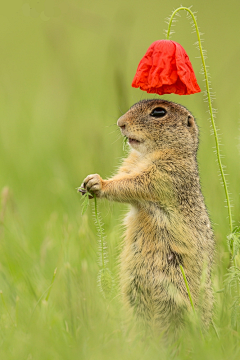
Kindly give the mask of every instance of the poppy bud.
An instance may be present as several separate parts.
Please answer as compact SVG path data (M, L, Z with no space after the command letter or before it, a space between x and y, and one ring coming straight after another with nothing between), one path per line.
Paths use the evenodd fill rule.
M155 93L160 95L173 93L181 95L187 95L196 93L202 91L198 85L191 63L187 54L181 45L171 40L158 40L151 44L138 66L137 71L132 83L132 87L139 88L150 93Z

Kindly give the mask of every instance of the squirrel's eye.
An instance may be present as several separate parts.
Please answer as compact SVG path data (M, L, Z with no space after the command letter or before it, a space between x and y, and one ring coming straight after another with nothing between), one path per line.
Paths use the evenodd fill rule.
M166 112L167 113L165 109L161 107L158 107L154 109L153 110L150 115L151 116L158 118L160 118L164 116L165 116Z

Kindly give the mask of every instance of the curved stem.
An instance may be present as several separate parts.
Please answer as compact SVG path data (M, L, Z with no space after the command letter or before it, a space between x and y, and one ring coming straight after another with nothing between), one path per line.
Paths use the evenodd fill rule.
M174 17L178 11L183 10L187 11L191 16L193 20L195 27L198 39L200 53L203 66L204 73L206 86L207 96L209 107L210 116L214 134L215 140L216 150L217 154L217 158L222 179L227 203L229 219L229 223L231 234L233 230L233 225L231 209L230 199L228 191L227 184L221 160L221 157L218 137L215 123L214 118L211 98L210 91L209 81L202 47L200 35L196 19L193 13L189 8L185 7L179 7L173 12L169 21L168 29L167 34L167 39L169 39L172 22Z

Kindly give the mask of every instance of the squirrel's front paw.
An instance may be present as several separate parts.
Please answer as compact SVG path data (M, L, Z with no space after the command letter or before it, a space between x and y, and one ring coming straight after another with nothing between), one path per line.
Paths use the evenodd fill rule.
M82 189L85 189L92 194L94 194L98 197L102 196L101 195L102 187L102 179L98 174L94 174L92 175L88 175L84 180L81 186Z

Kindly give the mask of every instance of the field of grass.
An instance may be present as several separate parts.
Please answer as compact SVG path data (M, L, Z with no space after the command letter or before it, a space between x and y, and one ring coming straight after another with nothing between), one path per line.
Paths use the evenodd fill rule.
M96 1L56 0L42 1L12 1L2 3L0 15L0 186L1 194L0 229L0 358L5 360L112 359L170 359L175 349L163 345L160 340L129 324L121 304L117 283L118 275L118 257L121 250L121 222L127 207L122 204L98 202L108 244L109 266L114 276L116 285L110 299L104 300L97 284L98 266L98 237L91 206L83 216L81 212L81 196L75 190L89 173L98 173L104 178L111 176L124 156L122 139L116 125L117 118L133 104L142 99L156 97L130 87L139 60L153 41L164 38L165 20L180 3L176 1L136 0L116 2L108 0ZM188 327L182 337L177 359L235 360L240 358L240 330L231 324L231 305L234 299L230 293L216 292L224 287L223 283L229 264L229 256L226 239L229 229L224 193L219 176L207 108L200 93L190 96L167 95L162 98L184 104L196 116L200 131L199 165L202 187L216 237L216 254L213 272L213 281L216 301L214 321L219 333L220 341L211 327L203 342L196 327ZM193 0L184 4L197 12L199 26L204 35L204 47L207 51L213 90L217 95L213 106L218 109L216 120L221 136L223 157L232 200L235 225L240 223L240 166L239 118L240 112L239 62L240 58L239 30L239 4L234 0L213 2ZM198 52L194 44L197 38L183 12L175 27L175 34L171 37L185 48L191 60L200 86L204 89L203 75L199 73L201 66Z

